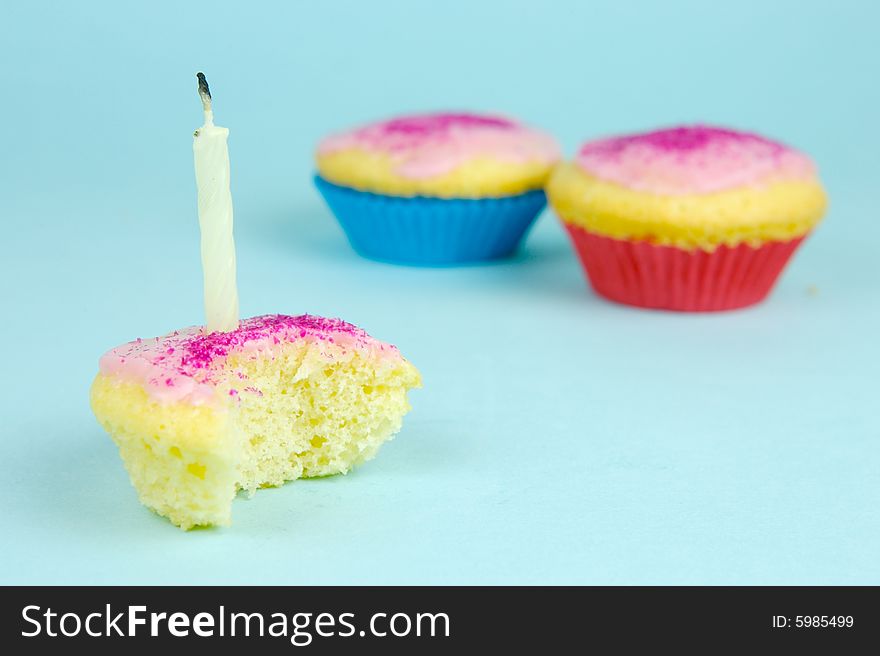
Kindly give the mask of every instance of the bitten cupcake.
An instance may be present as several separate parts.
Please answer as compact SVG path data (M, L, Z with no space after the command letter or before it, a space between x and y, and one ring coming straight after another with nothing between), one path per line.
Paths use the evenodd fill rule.
M465 113L439 113L400 117L325 138L318 146L316 185L343 228L355 250L365 257L391 262L418 265L450 265L496 259L513 253L546 203L543 187L560 154L553 137L506 118Z
M362 330L343 321L307 315L265 315L242 320L236 330L212 333L197 325L154 338L138 339L110 350L100 360L100 370L91 387L91 404L97 418L119 447L121 457L142 503L182 528L230 524L232 504L238 490L250 492L300 478L341 474L374 457L382 444L399 431L408 408L407 391L421 385L420 373L393 346L375 339Z
M584 144L573 162L560 165L547 184L548 197L568 232L595 292L611 300L641 307L685 311L729 310L754 304L765 298L794 251L820 220L826 207L826 197L811 159L792 148L754 134L698 125L599 140Z

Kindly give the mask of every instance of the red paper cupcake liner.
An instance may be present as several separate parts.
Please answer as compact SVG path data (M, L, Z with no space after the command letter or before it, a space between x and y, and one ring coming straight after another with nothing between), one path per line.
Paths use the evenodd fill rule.
M699 249L687 250L675 247L654 245L646 241L620 240L593 233L576 226L565 224L593 289L600 295L615 302L647 308L694 312L731 310L758 303L766 297L792 255L806 235L787 241L769 241L756 248L742 243L732 248L722 244L712 252Z

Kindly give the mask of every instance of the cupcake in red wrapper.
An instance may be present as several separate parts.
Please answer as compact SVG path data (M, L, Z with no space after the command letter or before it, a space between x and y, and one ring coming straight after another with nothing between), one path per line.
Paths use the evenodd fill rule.
M629 136L608 138L584 144L574 161L559 166L547 184L547 196L566 228L595 291L613 301L641 307L683 311L719 311L749 306L765 298L794 251L820 220L826 207L826 197L811 159L796 150L754 134L707 126L685 126Z

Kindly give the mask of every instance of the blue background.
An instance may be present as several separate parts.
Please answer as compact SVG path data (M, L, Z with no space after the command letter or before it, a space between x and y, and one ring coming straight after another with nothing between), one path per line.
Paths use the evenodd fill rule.
M0 457L3 486L0 580L5 583L880 583L880 422L877 417L878 327L877 193L880 174L878 5L874 2L754 1L729 2L575 2L7 3L0 27L0 195L3 370ZM311 185L312 149L322 134L392 113L440 108L500 110L555 132L569 155L586 138L697 119L756 130L797 145L817 159L832 200L827 220L800 252L768 302L749 311L699 316L640 311L606 303L591 295L555 217L545 213L521 254L497 265L421 271L356 258ZM230 128L242 314L312 312L343 317L400 346L425 376L402 432L376 459L347 477L297 482L236 501L232 528L184 533L140 507L114 448L89 411L88 390L102 352L120 343L202 321L201 284L190 133L202 120L193 73L204 69L214 91L217 122Z

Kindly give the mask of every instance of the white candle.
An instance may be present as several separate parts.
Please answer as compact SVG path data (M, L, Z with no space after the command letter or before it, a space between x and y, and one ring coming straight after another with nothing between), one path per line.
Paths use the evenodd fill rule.
M204 282L204 297L207 332L227 332L238 328L238 297L236 283L236 263L233 233L233 207L230 186L230 167L227 143L228 129L214 125L210 91L204 75L198 72L199 90L204 110L204 125L195 131L193 145L198 196L198 210L201 235L201 253Z

